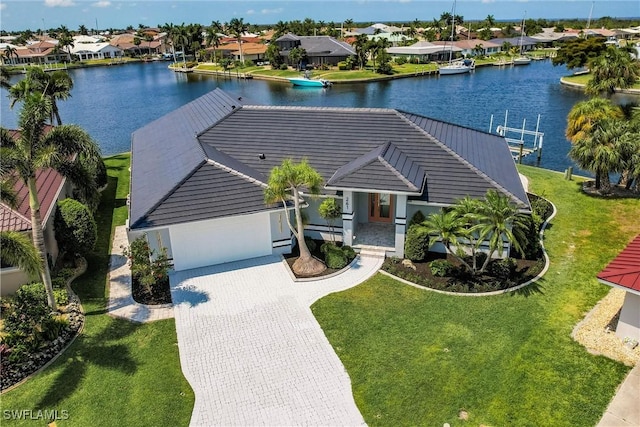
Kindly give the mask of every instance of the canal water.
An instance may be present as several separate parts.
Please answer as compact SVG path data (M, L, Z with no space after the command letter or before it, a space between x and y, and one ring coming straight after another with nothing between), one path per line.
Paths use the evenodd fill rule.
M391 108L407 111L481 130L488 130L492 113L494 117L494 127L504 121L505 110L509 110L509 126L520 127L525 119L528 129L533 129L540 113L540 131L545 133L541 167L562 171L573 164L567 156L569 144L564 136L567 115L572 106L586 97L579 91L562 86L559 82L560 77L569 73L564 67L554 67L548 61L535 61L528 66L514 67L482 67L471 74L439 77L435 75L401 79L382 82L336 85L326 89L314 88L296 88L287 83L253 80L226 79L194 74L179 74L168 70L166 62L139 63L105 67L70 70L74 83L71 99L58 103L63 122L78 124L88 131L99 144L105 156L130 150L130 136L133 131L217 87L255 103L273 105ZM3 89L0 101L1 121L3 127L15 127L18 107L10 111L8 97ZM524 163L535 164L535 156L531 155Z

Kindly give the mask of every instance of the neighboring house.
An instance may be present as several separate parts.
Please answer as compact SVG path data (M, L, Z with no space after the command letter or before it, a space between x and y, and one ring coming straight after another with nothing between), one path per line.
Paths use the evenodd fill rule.
M306 62L303 61L303 67L307 64L311 64L315 66L324 64L335 65L353 55L355 55L355 51L352 46L346 43L329 36L299 36L289 33L278 38L275 42L278 46L280 50L280 54L292 65L288 58L290 50L297 47L305 50L307 55Z
M496 44L489 41L478 39L462 39L464 40L453 41L455 42L436 41L432 44L443 46L452 44L457 48L459 48L462 55L466 56L487 55L491 55L492 53L496 53L500 51L501 45ZM482 52L476 52L476 46L482 46Z
M324 184L319 198L303 194L309 236L328 238L332 230L318 214L318 208L323 198L332 197L341 201L343 214L335 229L338 239L357 248L372 243L363 237L375 227L377 235L392 242L385 249L387 254L402 257L408 220L419 210L427 216L467 195L481 199L490 188L506 196L525 213L531 209L506 141L499 136L391 109L243 105L242 100L217 89L133 132L128 230L130 240L144 234L152 248L166 247L177 271L272 254L289 253L294 244L283 209L277 205L265 205L264 194L270 171L288 157L297 162L304 158L323 176Z
M499 38L488 40L493 44L501 46L507 41L512 47L519 49L522 44L522 52L526 52L532 50L534 50L536 46L540 41L534 38L526 36L522 37L518 37L506 38Z
M398 33L379 33L372 35L367 35L368 40L375 40L384 39L388 41L392 46L396 46L405 42L410 38L404 34Z
M577 38L579 34L575 33L561 32L556 32L554 28L543 28L543 32L531 36L532 39L537 40L539 44L543 45L545 47L550 47L557 43Z
M427 63L433 61L448 61L450 54L452 50L454 58L456 53L461 53L462 49L449 42L447 43L437 44L426 41L420 41L408 46L391 47L387 49L388 53L395 57L403 56L411 60L415 58L421 63Z
M41 206L41 213L47 258L54 263L58 255L58 249L53 224L57 202L66 198L71 194L71 187L67 180L58 173L51 169L36 171L36 187ZM14 186L18 198L17 209L12 209L4 203L0 203L0 231L14 231L26 233L31 237L31 211L29 205L29 191L22 181L18 180ZM22 285L36 279L28 276L25 272L15 267L2 265L0 269L0 279L1 285L0 296L14 293Z
M100 43L76 43L71 49L72 55L76 55L80 60L103 59L112 59L121 58L124 54L124 50L105 42Z
M619 318L616 329L616 334L619 338L635 340L637 344L640 340L640 234L629 243L625 249L600 272L597 276L598 281L607 285L624 290L626 292L624 302L620 312Z
M67 55L65 51L56 52L57 43L53 43L49 41L42 41L29 44L25 46L16 46L16 56L5 59L5 63L15 65L45 64L63 61L67 59Z
M251 43L242 41L242 55L245 61L252 61L257 62L265 59L265 54L267 49L267 45L260 43ZM241 60L239 46L237 42L233 42L225 45L218 46L218 48L210 47L205 50L213 55L213 51L221 53L225 57L235 60Z

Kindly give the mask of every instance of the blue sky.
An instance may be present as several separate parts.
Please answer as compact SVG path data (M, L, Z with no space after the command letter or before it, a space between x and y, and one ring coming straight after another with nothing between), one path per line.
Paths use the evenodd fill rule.
M451 10L453 1L409 0L353 0L331 1L305 0L276 1L270 0L255 1L191 0L136 0L124 1L102 0L0 0L0 28L7 31L44 28L56 28L63 25L76 30L81 24L94 29L97 21L99 29L144 25L153 26L167 22L208 24L213 20L224 22L234 17L241 18L252 24L266 24L309 17L315 20L340 22L346 19L357 21L410 21L416 19L429 21L443 12ZM458 0L456 13L468 20L482 19L491 13L497 20L521 19L524 14L531 18L587 18L592 5L594 18L603 16L620 17L640 17L640 2L623 0L574 1L522 0L513 1L497 0Z

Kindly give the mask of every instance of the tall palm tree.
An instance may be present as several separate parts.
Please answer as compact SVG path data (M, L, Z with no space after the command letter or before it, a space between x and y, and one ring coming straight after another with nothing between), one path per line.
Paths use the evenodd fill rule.
M39 254L30 238L26 235L22 233L13 231L2 231L0 234L0 256L4 264L14 266L25 272L31 277L35 277L40 274L42 269Z
M609 119L622 118L622 110L617 106L613 104L610 100L596 97L575 104L570 111L567 117L567 128L565 133L567 138L573 143L584 140L589 139L600 121Z
M220 39L219 33L222 28L221 24L217 21L212 21L211 25L206 28L205 37L205 46L209 47L213 46L213 58L215 63L216 54L216 50L219 45L220 47L220 43L221 37Z
M291 268L296 274L308 276L319 274L327 268L324 264L312 256L306 244L304 236L304 226L300 203L301 199L301 188L306 188L312 194L318 194L323 180L322 176L309 165L306 159L296 164L290 159L285 159L280 166L274 167L271 171L265 193L265 202L270 203L282 203L289 228L296 238L299 246L300 255ZM295 227L291 224L287 202L293 199L296 222Z
M479 204L478 210L475 218L478 222L477 232L480 243L488 239L489 245L489 252L479 272L484 272L494 254L502 256L505 243L510 243L519 253L523 254L522 248L519 242L522 236L517 236L514 230L524 230L526 227L524 214L520 213L515 205L511 203L507 197L494 190L489 190L485 196L485 201Z
M244 59L242 47L242 34L248 31L248 25L250 24L244 22L243 18L234 18L229 21L229 23L224 27L228 28L232 35L236 37L239 47L240 61L244 64Z
M609 96L613 94L617 88L625 89L634 85L640 78L640 64L626 51L610 45L604 52L589 62L589 68L593 77L588 82L585 89L586 93L592 95L602 95Z
M26 95L18 119L20 131L18 136L11 135L5 128L0 128L1 177L4 181L12 177L22 180L29 192L29 197L33 243L38 252L42 270L41 277L46 289L49 307L55 311L56 306L46 254L40 205L36 184L36 173L38 169L52 168L61 174L78 187L90 187L94 181L85 166L89 161L97 163L101 161L99 148L87 133L77 126L67 125L47 129L46 122L51 114L51 101L46 95L37 92ZM77 154L85 158L87 162L74 161Z
M611 192L610 172L622 172L624 166L623 162L625 139L627 132L627 127L625 122L618 119L601 120L595 128L590 137L579 141L572 146L569 152L569 156L584 169L594 172L596 176L596 187L603 194L607 194Z
M495 19L494 15L489 14L485 19L485 21L488 27L490 28L494 27L495 23Z
M67 100L71 95L71 91L73 87L73 82L69 74L65 71L60 70L52 72L46 72L38 67L32 67L28 69L26 77L18 82L9 89L9 96L11 99L10 107L13 108L16 102L23 101L29 93L40 92L50 100L51 104L51 114L50 121L53 125L54 117L58 125L62 124L57 101L62 100Z
M71 62L71 48L74 47L74 41L72 36L69 30L65 26L61 26L59 29L58 41L57 48L66 52L68 57L68 61Z

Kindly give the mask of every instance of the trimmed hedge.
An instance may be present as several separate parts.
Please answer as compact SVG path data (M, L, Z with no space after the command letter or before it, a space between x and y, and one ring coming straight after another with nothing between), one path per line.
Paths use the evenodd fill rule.
M76 200L68 198L59 202L54 221L56 239L61 250L66 253L78 253L82 255L86 255L94 248L97 238L97 226L93 217L89 209L84 205Z
M409 227L406 235L405 246L405 257L413 261L421 261L426 257L429 246L429 235L427 227L415 224Z

